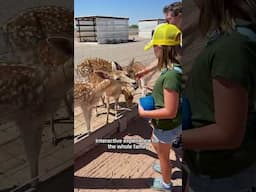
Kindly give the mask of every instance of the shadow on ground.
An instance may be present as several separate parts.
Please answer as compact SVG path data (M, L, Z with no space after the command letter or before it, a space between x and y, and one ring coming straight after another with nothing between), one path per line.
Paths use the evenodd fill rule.
M60 191L65 192L74 191L74 183L71 181L73 181L74 167L72 166L53 177L39 184L39 186L38 191L43 192ZM17 186L12 187L8 189L0 189L0 192L26 192L30 191L30 184L26 184L28 185L25 185L21 188L16 190Z
M152 184L153 178L133 178L129 179L123 178L97 178L74 176L74 182L75 188L80 189L142 189L149 188ZM135 150L112 150L108 149L106 145L98 145L78 159L76 160L75 165L75 172L85 166L105 152L117 153L140 154L144 154L157 159L157 154L151 151L145 149ZM128 127L125 131L121 133L117 133L111 136L111 138L121 139L128 135L129 136L139 136L144 139L150 139L152 129L149 123L145 119L137 117L128 123ZM180 149L176 151L176 161L171 161L173 168L177 167L181 170L181 163L179 160L181 156L181 151ZM172 179L182 179L182 171L175 171L172 176ZM181 186L178 186L173 189L174 192L181 192Z
M75 176L74 181L74 187L78 189L126 189L134 189L132 190L139 189L146 189L150 188L153 182L153 178L142 178L124 179L126 178L119 179L113 178L115 179L105 178L99 178L81 177ZM175 186L172 188L172 192L181 192L181 186Z

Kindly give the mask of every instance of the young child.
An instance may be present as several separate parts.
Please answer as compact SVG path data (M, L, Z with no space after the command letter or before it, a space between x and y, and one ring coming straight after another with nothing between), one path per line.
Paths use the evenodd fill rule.
M147 50L153 47L155 55L158 60L158 67L161 71L161 74L155 83L152 94L155 104L155 109L148 111L145 110L139 105L138 111L140 116L147 118L152 118L153 131L152 134L152 144L158 155L160 162L160 170L155 170L162 173L162 179L155 179L152 187L158 190L167 191L171 191L171 180L170 175L171 171L170 158L170 151L172 151L172 142L181 132L181 116L179 108L179 97L181 89L181 78L180 67L175 59L176 53L176 46L180 46L180 38L181 32L175 25L165 23L157 26L152 39L150 43L145 46L144 50Z

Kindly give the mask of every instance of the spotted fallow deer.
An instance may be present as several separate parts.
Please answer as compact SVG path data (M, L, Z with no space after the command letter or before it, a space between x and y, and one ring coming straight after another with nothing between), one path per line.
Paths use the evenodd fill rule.
M90 134L91 130L90 126L90 122L92 111L93 106L95 106L99 100L102 95L108 90L109 91L115 92L117 94L115 95L120 95L122 91L122 87L126 86L126 84L134 84L135 81L127 77L125 72L123 71L113 71L108 73L104 71L95 71L97 72L92 72L91 75L104 79L97 84L95 84L87 81L85 82L79 82L79 81L75 83L74 94L75 102L75 106L79 106L82 108L83 114L85 118L87 129L88 134ZM110 122L109 121L109 100L107 100L107 114L106 123ZM117 108L117 104L119 97L115 97L115 109ZM117 116L117 113L114 115ZM128 97L130 96L129 94Z
M123 70L127 71L129 77L136 80L138 85L142 92L141 94L144 96L147 94L147 84L152 77L157 71L158 70L155 70L150 73L144 77L137 79L135 77L136 73L143 70L147 67L146 65L138 61L135 61L134 57L131 62L130 62L128 66L123 67Z
M84 77L88 76L90 72L97 70L102 70L106 72L110 72L114 70L122 70L122 68L118 63L114 61L110 62L104 59L98 58L90 58L86 59L77 66L77 70L78 74Z
M74 73L73 66L73 12L61 7L51 6L45 6L41 7L37 7L26 10L20 13L6 22L0 29L0 36L4 43L0 50L0 108L5 110L12 114L8 118L15 122L21 133L21 138L24 142L25 150L30 167L31 178L34 178L33 186L37 186L39 179L39 156L42 143L41 139L43 126L46 119L58 109L61 101L66 95L67 91L73 88L73 77Z
M92 59L88 59L84 60L81 64L78 65L77 70L79 75L83 77L88 79L88 81L96 85L101 82L103 78L94 74L93 72L99 70L107 72L118 71L122 71L124 72L119 72L124 75L128 75L118 63L114 61L110 62L106 60L98 58L94 58ZM105 94L103 94L101 98L103 103L107 109L108 111L109 109L109 101L111 97L114 98L115 102L115 112L117 118L117 112L118 102L121 94L124 94L127 105L127 107L131 106L131 105L133 98L131 86L123 83L122 82L122 86L120 86L121 84L117 83L105 90ZM104 96L106 97L107 103L104 102ZM135 82L133 86L136 90L136 83ZM96 115L98 115L97 109L97 105L96 108Z
M115 61L110 62L104 59L98 58L89 58L87 59L86 59L77 66L77 73L80 77L85 78L86 78L92 83L97 84L102 81L102 80L103 79L98 76L93 76L93 77L90 75L93 71L100 70L107 72L110 72L114 70L122 70L122 68L118 63L114 62ZM104 95L102 95L101 98L103 104L106 108L106 104L104 101ZM97 105L96 107L96 113L97 111Z
M90 120L91 122L92 109L98 102L100 98L103 94L104 92L111 84L110 80L104 80L94 87L92 83L86 82L78 82L80 81L75 82L74 87L74 96L75 106L77 106L81 107L83 115L85 119L88 136L91 132L91 125Z
M36 65L42 65L45 69L50 71L60 67L67 58L66 56L61 55L57 52L53 50L52 45L50 47L47 39L51 37L55 37L66 36L70 39L73 34L73 20L70 18L73 18L73 12L61 7L53 6L42 6L27 9L10 19L1 26L0 30L0 34L1 44L3 44L0 48L0 61L15 63L22 63L22 64L35 66ZM73 118L72 104L72 100L68 100L67 94L64 98L65 105L69 114L69 117ZM54 124L52 124L52 129L54 129ZM53 139L57 136L53 134Z

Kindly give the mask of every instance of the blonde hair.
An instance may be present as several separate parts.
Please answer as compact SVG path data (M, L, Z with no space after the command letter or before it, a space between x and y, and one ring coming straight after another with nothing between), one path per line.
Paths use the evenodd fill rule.
M235 19L239 18L247 20L256 23L256 4L255 0L194 0L198 6L200 10L200 12L199 25L201 29L201 32L205 35L211 28L218 29L219 29L224 32L229 32L233 30L235 25Z
M177 52L174 46L161 46L162 48L160 57L158 59L158 69L166 68L169 67L173 67L173 63L179 63L178 59L177 61L177 56L178 56Z

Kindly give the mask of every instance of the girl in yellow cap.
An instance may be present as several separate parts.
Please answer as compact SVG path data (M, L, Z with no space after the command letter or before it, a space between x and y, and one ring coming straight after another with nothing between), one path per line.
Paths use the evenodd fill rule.
M145 46L144 50L147 50L153 47L155 55L158 60L158 67L161 71L161 74L156 81L153 89L152 96L154 100L155 110L144 110L139 104L139 115L146 118L152 118L153 131L152 134L152 144L158 155L160 162L160 170L163 177L155 179L152 187L158 190L169 191L171 190L171 180L170 176L171 170L169 155L170 156L172 142L181 132L181 116L179 108L179 97L181 89L181 75L182 71L175 58L176 56L176 47L180 45L180 38L181 32L175 25L164 23L166 24L161 24L156 27L153 37L150 43Z
M182 17L182 2L178 1L172 3L171 4L164 7L163 10L164 15L166 23L172 24L176 26L180 29L181 29ZM136 74L136 78L140 79L140 78L153 71L154 71L157 66L157 61L155 60L147 67L141 71L140 71ZM178 55L179 57L181 56L179 55Z

